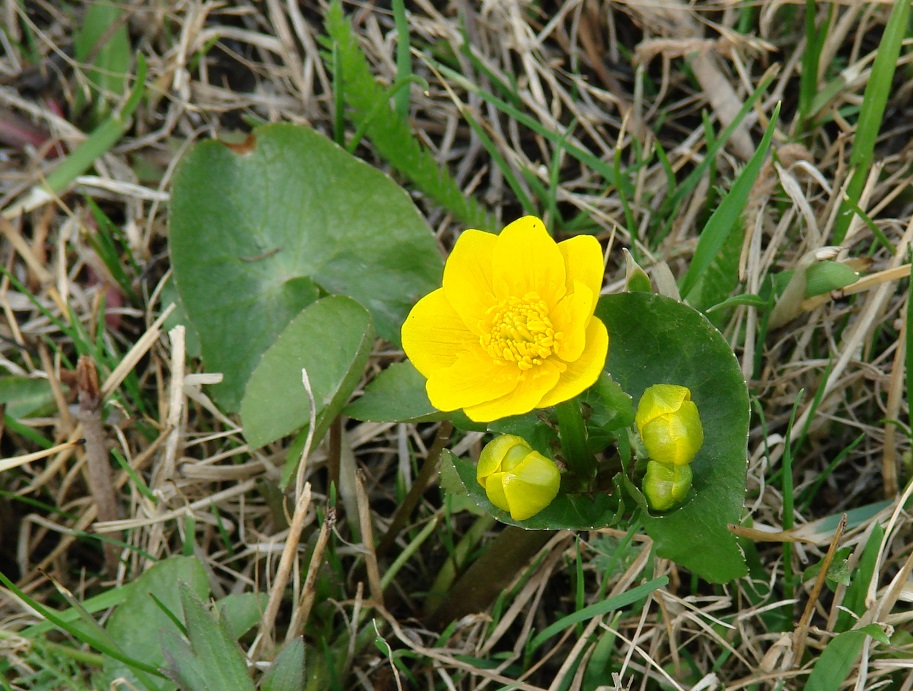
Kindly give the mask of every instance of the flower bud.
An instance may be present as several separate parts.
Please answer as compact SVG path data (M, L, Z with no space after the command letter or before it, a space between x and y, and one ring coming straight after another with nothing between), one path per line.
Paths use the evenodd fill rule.
M649 458L658 462L679 465L687 465L692 461L703 443L703 430L696 405L691 399L690 389L682 386L665 384L658 384L648 388L641 397L635 417L635 422Z
M652 460L648 462L643 484L643 491L647 498L651 509L658 511L666 511L683 501L687 495L692 481L692 471L690 465L679 465L660 463Z
M515 435L501 435L486 445L481 453L477 470L477 479L492 504L505 511L509 511L512 519L519 521L532 517L550 504L557 494L560 486L560 473L554 461L533 450L523 438Z

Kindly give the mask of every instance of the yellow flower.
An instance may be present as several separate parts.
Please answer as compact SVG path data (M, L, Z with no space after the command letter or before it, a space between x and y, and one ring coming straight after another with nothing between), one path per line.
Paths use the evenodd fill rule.
M636 425L649 457L656 461L678 465L687 465L692 461L703 443L703 432L698 410L687 387L665 384L658 384L647 388L640 400L635 417Z
M431 403L440 410L451 411L462 408L472 420L486 422L547 407L572 398L593 384L604 367L609 338L603 323L593 316L603 276L602 252L596 238L581 235L557 244L548 234L542 221L529 215L506 226L500 235L469 229L461 234L444 268L443 287L422 298L411 311L402 328L403 348L415 367L427 378L426 389Z
M533 450L523 438L513 435L500 435L483 448L477 469L477 480L485 490L489 500L497 507L510 513L512 519L519 521L532 517L550 504L557 494L560 486L560 473L554 461Z
M652 460L648 462L643 484L643 490L652 509L656 511L666 511L682 501L687 496L692 480L692 471L690 465L678 465L661 463Z

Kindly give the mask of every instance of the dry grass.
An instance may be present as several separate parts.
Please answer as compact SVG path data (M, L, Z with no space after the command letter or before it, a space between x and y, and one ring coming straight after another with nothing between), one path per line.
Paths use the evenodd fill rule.
M621 550L624 533L557 534L543 550L535 568L489 613L467 616L444 638L421 623L424 593L455 544L473 525L464 515L446 516L436 491L424 492L414 522L373 570L373 546L352 536L383 533L435 434L435 427L347 422L338 440L343 456L363 470L362 517L341 511L332 532L325 529L327 443L312 448L304 472L313 493L284 508L276 489L286 449L280 443L255 452L247 448L236 420L224 416L207 397L202 363L186 356L185 334L166 321L168 183L175 163L192 142L263 121L304 123L330 135L334 116L331 78L318 49L323 9L319 2L123 3L132 44L148 58L147 93L127 133L65 193L0 220L0 374L47 380L54 398L40 414L0 430L0 569L32 597L60 609L55 581L82 600L131 580L164 556L190 552L205 565L215 595L258 591L274 597L255 640L244 643L254 661L271 659L273 641L303 631L312 638L350 631L352 643L338 655L343 688L595 688L584 663L605 652L593 642L615 636L601 683L610 688L797 688L829 639L846 589L816 588L814 578L784 590L784 557L792 574L822 559L832 545L847 549L851 571L877 522L886 528L862 619L902 630L891 647L866 644L845 688L911 688L911 570L909 409L905 378L908 250L911 241L909 55L903 55L860 206L898 250L891 255L857 218L835 256L857 258L871 279L859 288L795 307L793 318L768 332L754 307L738 306L721 323L755 395L746 505L752 575L722 588L702 584L652 554L643 535ZM801 141L795 96L805 49L801 4L716 2L703 4L579 1L552 3L435 3L419 0L409 6L414 69L429 85L411 90L411 118L417 137L470 193L507 221L521 213L517 195L464 119L474 115L514 172L525 195L566 219L584 211L604 239L612 238L607 290L619 290L624 273L622 247L632 247L659 282L665 266L683 276L710 203L754 150L776 102L785 103L771 160L752 192L738 267L739 293L760 293L766 279L827 247L847 177L855 118L889 6L839 2L821 54L821 74L847 80L823 108L827 120ZM73 59L72 42L85 8L54 2L0 3L6 29L0 52L0 209L18 202L85 136L86 122L69 118L79 91L87 89L86 66ZM101 435L145 481L156 501L144 496L120 467L113 474L115 508L100 521L91 473L98 444L73 445L91 436L92 404L77 405L77 338L92 344L106 420ZM511 86L517 107L552 132L568 132L568 140L629 172L633 194L625 200L594 171L459 85L442 80L427 57L445 54L482 89L504 96L498 83ZM657 217L671 178L654 153L661 146L678 181L702 159L707 143L701 113L718 134L767 72L775 79L715 162L716 178L705 177L669 219ZM590 619L526 658L528 637L565 614L663 573L672 580L641 608ZM16 633L40 618L6 591L0 601L0 629L7 688L22 688L44 653ZM395 35L391 11L362 3L346 5L378 80L395 80ZM93 200L120 229L133 300L124 293L92 244L100 230L87 202ZM461 228L445 211L417 199L444 247ZM792 462L796 509L784 526L783 454ZM831 517L884 500L839 534ZM410 555L382 595L378 581L404 551ZM366 626L375 626L388 647L361 644ZM370 368L373 373L397 355L380 346ZM464 32L487 75L461 53ZM357 153L380 168L386 167L365 141ZM478 435L455 439L456 452L477 448ZM409 545L430 521L441 522L431 538ZM312 546L321 541L330 553L308 566ZM123 540L103 551L92 534ZM77 668L85 688L92 665ZM668 235L650 235L668 219ZM820 488L811 489L838 457ZM557 187L549 180L557 156ZM550 193L541 200L533 180ZM39 688L68 688L46 680Z

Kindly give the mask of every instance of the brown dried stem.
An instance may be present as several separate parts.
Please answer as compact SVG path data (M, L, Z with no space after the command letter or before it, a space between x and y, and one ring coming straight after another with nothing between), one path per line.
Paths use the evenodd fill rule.
M88 475L89 487L97 508L98 521L104 522L117 520L118 514L112 471L108 456L100 406L101 401L97 371L94 362L88 356L81 356L77 364L76 378L79 406L79 419L82 425L85 442L84 449ZM104 550L106 567L110 577L116 575L118 564L118 557L114 545L104 542Z

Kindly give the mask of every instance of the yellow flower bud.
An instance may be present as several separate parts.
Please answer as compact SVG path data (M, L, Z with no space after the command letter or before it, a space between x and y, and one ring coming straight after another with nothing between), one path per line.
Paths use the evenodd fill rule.
M649 457L654 461L679 465L687 465L692 461L703 443L703 430L697 407L691 399L690 389L682 386L665 384L658 384L648 388L641 397L635 417L636 425Z
M477 479L492 504L505 511L509 511L512 519L519 521L532 517L550 504L557 494L560 486L560 473L554 461L533 450L523 438L515 435L501 435L485 446L482 451L477 469Z
M661 463L652 460L647 463L647 468L643 483L643 490L651 508L656 511L666 511L682 501L687 496L692 480L692 471L690 465L677 465Z

